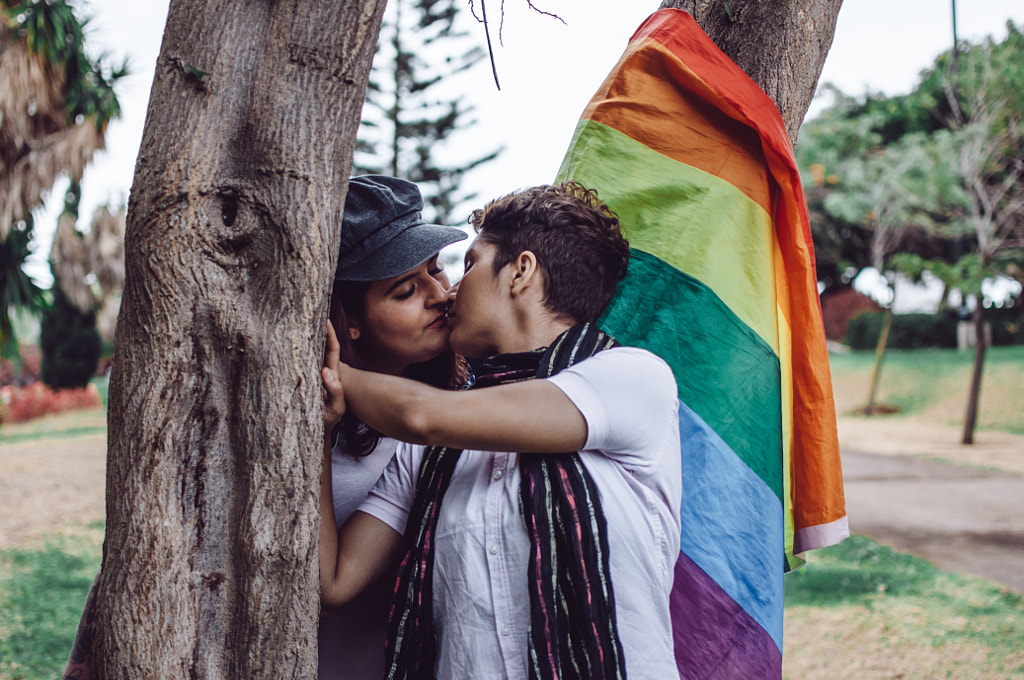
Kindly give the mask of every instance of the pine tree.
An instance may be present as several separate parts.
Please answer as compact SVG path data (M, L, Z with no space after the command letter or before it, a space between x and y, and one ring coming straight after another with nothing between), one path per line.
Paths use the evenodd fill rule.
M456 27L461 0L392 0L387 6L363 112L354 170L357 174L377 173L401 177L417 183L424 195L426 220L449 224L454 208L476 196L460 191L462 180L468 171L497 157L501 148L477 157L450 163L441 158L445 145L459 132L472 125L472 107L464 104L461 96L446 99L442 91L449 78L470 69L487 55L479 45L468 45L468 34Z

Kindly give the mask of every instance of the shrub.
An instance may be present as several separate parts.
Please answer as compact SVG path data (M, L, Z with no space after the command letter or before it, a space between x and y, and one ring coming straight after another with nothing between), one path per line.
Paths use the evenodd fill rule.
M989 309L985 310L985 317L992 327L992 345L1024 345L1024 308L1019 299L1015 305Z
M95 312L82 312L68 300L57 282L55 282L53 306L43 315L40 332L40 344L43 355L40 379L52 388L84 387L95 374L102 347L102 340L96 327Z
M24 422L44 415L62 412L68 410L94 408L101 406L103 402L98 388L92 383L83 388L72 388L57 390L52 390L39 381L25 387L7 386L0 388L0 422L7 423Z
M955 312L944 312L937 314L914 313L894 315L887 344L887 348L904 349L914 349L926 347L957 347L957 318ZM876 347L884 318L884 312L870 312L858 316L850 320L846 342L851 348L859 350L872 350Z

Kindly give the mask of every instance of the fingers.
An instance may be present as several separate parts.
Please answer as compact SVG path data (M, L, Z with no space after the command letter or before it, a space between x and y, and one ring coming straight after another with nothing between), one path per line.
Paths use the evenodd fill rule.
M342 390L342 385L338 377L336 370L326 366L322 368L321 374L324 384L329 394L337 393Z
M342 384L336 370L325 366L321 371L324 395L324 408L325 432L329 431L345 414L347 407L344 397L344 392Z
M328 320L327 327L327 337L325 349L325 359L324 364L325 368L330 368L333 372L337 370L340 362L340 344L332 324Z
M449 316L451 310L455 303L459 285L459 283L457 283L448 289L446 299L443 306L446 316Z

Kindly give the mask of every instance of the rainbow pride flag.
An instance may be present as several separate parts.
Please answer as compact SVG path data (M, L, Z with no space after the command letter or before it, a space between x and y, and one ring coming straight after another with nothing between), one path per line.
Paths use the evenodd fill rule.
M672 365L679 388L683 462L682 549L676 566L672 605L676 655L681 678L781 678L784 572L800 565L799 552L836 543L848 535L833 400L806 203L787 133L777 108L758 86L712 43L688 13L670 8L656 12L636 31L625 52L583 114L557 179L574 179L595 190L619 216L632 249L630 270L600 325L622 343L649 348Z

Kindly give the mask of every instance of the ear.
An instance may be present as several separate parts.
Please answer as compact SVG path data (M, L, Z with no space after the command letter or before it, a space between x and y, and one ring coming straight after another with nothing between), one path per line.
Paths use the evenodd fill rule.
M355 341L359 338L361 334L361 330L358 325L354 320L349 320L348 327L348 334L351 341Z
M539 285L541 275L536 255L531 251L527 250L520 253L509 265L513 270L510 293L513 297L522 294L532 287Z

